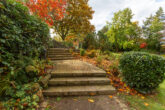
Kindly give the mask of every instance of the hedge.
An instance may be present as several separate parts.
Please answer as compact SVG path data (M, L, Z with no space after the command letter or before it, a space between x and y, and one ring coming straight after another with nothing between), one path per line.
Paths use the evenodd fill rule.
M165 68L165 60L164 58L160 56L147 53L143 52L126 52L128 53L124 53L120 60L120 67L124 81L131 87L142 93L150 93L159 86L160 83L162 83L165 77L164 78Z

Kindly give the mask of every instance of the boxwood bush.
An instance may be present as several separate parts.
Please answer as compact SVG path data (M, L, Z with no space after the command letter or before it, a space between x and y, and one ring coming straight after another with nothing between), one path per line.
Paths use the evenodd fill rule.
M142 93L147 94L145 93L150 93L159 86L160 83L163 82L164 78L165 68L165 60L164 58L160 56L147 53L143 52L126 52L128 53L124 53L120 60L120 67L123 77L124 81L132 88L133 88Z

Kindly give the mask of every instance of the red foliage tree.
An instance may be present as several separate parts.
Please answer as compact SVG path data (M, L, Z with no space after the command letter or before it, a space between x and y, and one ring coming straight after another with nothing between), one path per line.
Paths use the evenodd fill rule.
M146 48L147 47L147 43L143 42L145 43L141 43L140 46L140 48Z
M58 20L63 18L64 16L66 5L66 0L28 0L30 1L26 2L26 4L29 8L32 13L37 15L48 24L51 26L54 24L54 20Z

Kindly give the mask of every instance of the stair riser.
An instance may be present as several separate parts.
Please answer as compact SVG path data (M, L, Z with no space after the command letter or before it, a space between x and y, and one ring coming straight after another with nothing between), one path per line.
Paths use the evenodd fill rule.
M69 52L69 50L51 50L50 52L50 50L46 52L51 53L55 53L53 52L57 53L60 52L58 53L63 52Z
M46 52L49 54L70 54L72 53L66 52Z
M62 55L73 55L69 53L65 54L67 53L53 53L52 54L48 54L46 55L51 56Z
M64 57L68 58L69 56L69 58L73 56L69 55L59 55L61 56L51 55L53 56L48 56L48 58L66 58Z
M67 52L53 52L49 53L46 54L50 55L66 55L70 54L71 56L71 53Z
M47 58L56 59L60 59L65 58L63 59L72 58L74 57L61 57L57 56L59 57L49 57Z
M47 50L70 50L67 48L62 48L64 49L58 48L50 48Z
M85 91L87 92L82 91L68 92L43 92L43 95L48 96L83 96L98 95L112 95L116 93L116 91L112 90L113 91L107 90L103 90L105 91Z
M71 60L75 58L48 58L52 61L57 60Z
M67 48L50 48L47 50L70 50Z
M59 55L57 56L61 55L73 55L70 53L47 53L48 57L49 56Z
M52 78L56 78L65 77L106 77L106 74L102 73L85 73L87 74L83 73L52 73Z
M56 56L63 55L73 55L68 53L68 54L63 53L65 54L54 53L52 54L47 54L47 56L54 56L58 55Z
M101 80L99 81L75 81L73 82L69 81L71 82L67 81L69 82L65 81L51 81L49 82L49 86L68 86L81 85L109 85L110 83L110 81L106 80Z

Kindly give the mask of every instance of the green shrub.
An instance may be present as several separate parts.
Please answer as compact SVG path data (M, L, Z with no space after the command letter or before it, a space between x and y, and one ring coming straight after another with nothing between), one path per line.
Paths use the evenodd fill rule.
M73 53L74 51L71 47L69 50L69 53Z
M25 67L27 66L31 59L38 58L41 56L44 56L42 52L45 50L48 45L49 41L49 29L46 23L45 23L36 17L30 14L27 8L20 3L19 3L14 0L1 0L0 3L0 54L0 72L1 75L6 75L7 73L12 76L10 78L18 79L21 80L16 76L20 76L17 74L21 74L23 77ZM28 58L28 60L25 59Z
M108 56L109 56L108 59L111 60L118 60L121 56L121 54L120 53L116 53L110 52Z
M73 46L73 42L66 41L62 43L64 44L62 45L64 45L69 48L72 48Z
M107 50L102 53L105 55L110 55L111 52Z
M27 83L29 84L19 85L16 84L14 88L12 87L8 88L6 94L9 97L4 98L5 100L3 102L4 110L15 110L13 109L18 110L35 110L40 106L38 105L39 99L40 97L38 93L39 93L41 89L40 89L38 84L36 83Z
M98 64L101 64L103 59L103 56L99 55L99 57L98 55L96 60Z
M80 51L80 55L83 56L85 55L85 50L81 48Z
M124 80L130 87L135 89L140 92L146 94L144 93L149 93L151 92L158 87L160 83L164 80L165 66L165 60L164 58L160 56L147 53L143 52L127 52L129 53L124 53L120 60L120 67L123 77Z
M37 103L39 100L38 101L38 96L36 94L37 90L31 87L35 84L32 83L31 85L31 82L37 82L39 78L39 73L44 70L40 64L41 63L43 64L39 58L44 55L45 50L48 46L50 39L49 34L49 30L48 25L38 18L30 14L28 8L24 6L16 0L0 0L0 100L3 101L5 109L3 110L11 110L15 109L20 110L26 109L27 110L37 109L38 105ZM30 84L27 85L27 83L30 83Z
M136 46L133 40L131 41L125 41L123 44L123 49L126 51L134 50L136 47Z
M87 55L88 57L92 58L96 57L96 53L98 53L94 50L92 50L88 52Z

